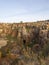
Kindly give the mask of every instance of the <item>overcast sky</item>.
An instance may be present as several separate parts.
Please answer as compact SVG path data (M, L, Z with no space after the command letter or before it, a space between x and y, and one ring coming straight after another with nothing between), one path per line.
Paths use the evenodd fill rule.
M27 22L25 21L29 22L27 21L33 21L42 20L49 19L49 0L0 0L0 22L18 22L22 21Z

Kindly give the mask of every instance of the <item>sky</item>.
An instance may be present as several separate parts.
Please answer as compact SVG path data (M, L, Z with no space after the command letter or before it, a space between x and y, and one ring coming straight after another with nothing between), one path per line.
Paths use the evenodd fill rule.
M21 21L26 22L31 22L41 20L45 20L49 19L49 0L0 0L0 22L7 22L11 23L12 22L16 22L16 23Z

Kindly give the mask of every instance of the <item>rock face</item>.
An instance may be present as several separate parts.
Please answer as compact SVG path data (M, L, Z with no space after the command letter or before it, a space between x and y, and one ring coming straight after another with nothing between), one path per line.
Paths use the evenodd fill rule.
M7 40L1 39L0 40L0 48L7 45Z
M22 28L22 33L23 35L27 35L27 31L25 27Z

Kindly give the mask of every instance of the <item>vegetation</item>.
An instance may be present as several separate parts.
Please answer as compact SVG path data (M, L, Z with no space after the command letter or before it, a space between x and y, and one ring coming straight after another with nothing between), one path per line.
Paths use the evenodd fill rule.
M6 38L7 41L7 44L5 46L3 46L0 48L0 65L49 65L49 22L47 22L47 24L44 22L29 23L28 25L27 23L24 24L24 23L22 23L22 20L20 24L16 24L17 23L9 24L7 25L7 27L4 28L6 29L6 33L5 33L5 31L4 31L4 34L7 34L3 36L1 35L3 34L3 31L2 34L0 33L1 36L2 36L2 39ZM10 26L10 28L8 26ZM8 29L8 32L7 32ZM7 28L8 27L8 28ZM7 29L6 28L7 28ZM5 36L5 37L4 37Z

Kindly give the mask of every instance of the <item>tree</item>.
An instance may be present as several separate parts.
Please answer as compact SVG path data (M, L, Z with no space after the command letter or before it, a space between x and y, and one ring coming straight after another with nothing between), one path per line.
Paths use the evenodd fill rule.
M23 21L20 21L20 23L23 23Z

